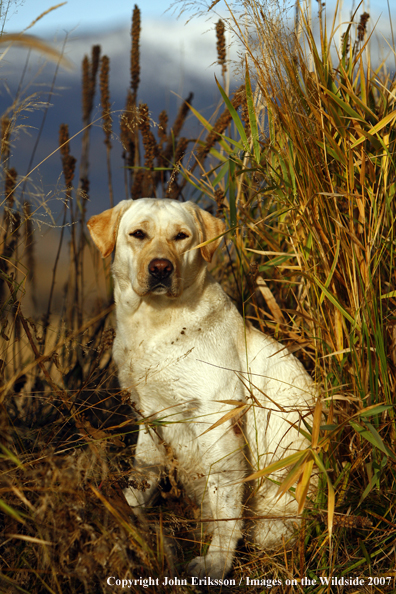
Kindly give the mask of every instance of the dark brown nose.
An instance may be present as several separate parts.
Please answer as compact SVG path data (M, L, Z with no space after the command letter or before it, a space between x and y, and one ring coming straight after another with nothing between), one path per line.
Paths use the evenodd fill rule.
M153 259L150 263L148 268L150 275L159 280L163 280L169 277L173 271L174 267L170 261L166 259L161 259Z

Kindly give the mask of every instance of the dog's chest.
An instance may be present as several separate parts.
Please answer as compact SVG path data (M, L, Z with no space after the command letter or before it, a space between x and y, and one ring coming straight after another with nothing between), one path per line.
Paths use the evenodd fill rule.
M199 321L188 321L181 316L176 322L154 326L147 323L147 318L142 324L140 319L130 320L130 325L118 325L114 351L114 357L119 369L119 376L123 389L131 389L132 399L137 398L141 407L147 415L156 413L167 408L170 414L189 414L194 410L209 411L213 406L213 399L243 399L240 382L236 381L234 370L239 369L241 364L237 348L232 339L225 343L224 338L224 330L215 324L208 325Z

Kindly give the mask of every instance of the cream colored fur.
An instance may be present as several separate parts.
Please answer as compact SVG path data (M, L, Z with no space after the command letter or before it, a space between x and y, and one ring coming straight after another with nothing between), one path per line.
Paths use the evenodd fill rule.
M143 506L149 501L158 483L162 469L169 465L169 451L174 455L178 478L189 494L202 508L202 516L213 518L211 543L206 555L195 558L189 565L190 575L220 577L229 571L242 529L244 487L242 481L248 474L309 445L298 429L302 418L310 415L314 400L313 383L300 362L277 342L244 322L230 299L207 271L207 264L220 241L217 237L224 231L224 223L192 204L167 200L141 199L121 202L114 208L90 219L88 226L94 241L104 257L116 248L113 266L117 324L113 354L122 388L130 391L132 400L145 418L165 420L154 432L148 425L140 429L135 460L135 467L141 470L151 486L144 492L130 488L124 492L129 504L135 508ZM265 478L249 496L250 513L272 518L255 522L254 537L260 547L274 549L290 536L298 508L290 493L278 500L276 496L277 485ZM148 267L155 258L171 262L174 270L163 286L154 287ZM238 401L253 405L239 421L234 417L205 432L235 406L221 401ZM212 239L216 240L199 249L192 249L199 244Z

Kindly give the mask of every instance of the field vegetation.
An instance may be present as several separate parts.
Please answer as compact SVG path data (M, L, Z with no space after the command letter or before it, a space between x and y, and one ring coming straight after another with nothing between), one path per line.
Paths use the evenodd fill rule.
M33 316L25 315L32 284L40 279L40 262L35 260L35 203L24 189L25 180L10 164L11 145L18 122L18 101L1 118L2 216L0 271L0 370L2 385L0 396L0 592L73 594L115 591L105 583L109 576L126 579L185 575L185 564L206 545L193 536L200 510L183 494L171 463L155 508L148 510L145 521L133 518L121 490L133 478L133 452L139 420L118 384L111 355L114 327L110 261L101 262L86 234L86 206L90 197L89 146L93 106L100 101L109 180L109 207L120 199L113 196L110 154L119 131L122 144L126 198L148 196L192 200L226 220L230 232L212 270L246 319L287 346L303 363L317 383L320 398L312 424L303 428L312 445L297 458L282 461L289 471L278 491L290 490L299 501L302 520L294 541L275 553L258 552L248 541L240 543L231 577L280 580L273 592L341 592L349 587L331 582L331 578L365 577L358 591L379 592L395 589L396 463L396 290L395 250L396 136L395 80L386 63L371 55L370 15L358 8L340 31L338 9L330 16L319 0L312 20L307 6L297 4L292 16L278 4L248 0L236 3L221 22L215 17L216 1L209 7L216 21L220 107L209 121L193 106L191 94L182 104L176 120L170 124L165 109L154 128L148 105L139 103L140 61L140 10L134 6L131 34L131 79L125 109L118 123L111 111L110 62L97 45L82 61L82 156L79 165L71 153L67 122L59 122L59 152L64 174L63 212L47 304ZM53 300L61 252L70 258L61 311L54 311ZM229 91L231 66L227 54L226 31L240 48L239 87ZM197 140L181 134L188 112L200 121L203 131ZM10 39L3 35L0 43L24 43L62 61L49 47L31 38ZM188 584L178 587L155 585L145 591L200 591ZM316 498L307 495L312 472L320 477ZM257 480L266 480L272 468L253 468ZM87 273L88 268L96 271L95 301ZM145 489L144 481L136 477L136 486ZM320 577L330 578L330 585L320 584ZM138 583L127 591L142 591ZM178 3L182 9L197 3Z

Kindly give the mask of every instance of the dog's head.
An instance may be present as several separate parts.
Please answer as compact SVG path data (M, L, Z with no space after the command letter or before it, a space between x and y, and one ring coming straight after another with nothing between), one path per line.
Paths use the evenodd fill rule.
M152 294L178 298L186 288L191 286L206 262L210 262L221 240L218 236L224 232L225 226L222 221L214 217L191 202L183 203L171 200L143 198L135 201L127 200L120 202L117 206L91 218L87 224L92 237L103 257L107 257L116 248L113 270L120 285L132 285L133 290L140 296ZM195 246L210 241L205 245L194 251Z

